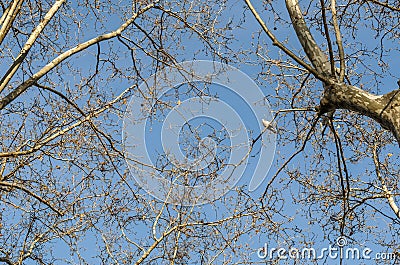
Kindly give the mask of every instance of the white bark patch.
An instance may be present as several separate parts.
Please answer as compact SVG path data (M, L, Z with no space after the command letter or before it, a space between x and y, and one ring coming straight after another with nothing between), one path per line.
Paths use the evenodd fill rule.
M363 94L366 97L371 100L376 100L381 98L383 96L381 95L375 95L371 93L365 91L357 87L353 86L351 86L355 89L359 91L359 93Z

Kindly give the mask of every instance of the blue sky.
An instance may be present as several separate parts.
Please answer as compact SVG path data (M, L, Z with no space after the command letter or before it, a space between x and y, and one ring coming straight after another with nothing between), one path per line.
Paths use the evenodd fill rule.
M270 188L279 192L280 197L273 205L278 213L273 217L276 222L289 222L282 225L282 236L269 233L266 228L241 236L236 244L247 244L250 251L248 259L257 262L263 262L257 255L257 249L264 246L279 248L300 247L305 244L319 251L335 243L339 235L334 228L323 231L320 226L332 227L336 223L328 223L316 204L314 209L311 203L301 205L300 200L307 201L309 194L299 182L286 180L290 177L283 171ZM229 1L227 9L221 14L219 26L230 20L239 25L226 33L234 38L231 43L230 65L236 67L253 79L272 106L272 113L288 105L282 97L290 84L296 86L296 80L290 78L289 85L283 83L279 68L273 66L270 72L262 70L266 63L265 58L255 56L256 44L260 45L260 55L268 55L268 59L285 61L286 57L271 43L248 11L243 16L244 4L240 1ZM318 155L310 145L287 166L292 171L297 170L306 176L310 172L309 181L327 185L325 172L336 167L334 154L335 146L332 140L326 146L324 155L328 164L323 168L319 168ZM248 129L246 134L253 139L260 131L260 120L244 102L247 87L243 87L243 95L239 95L218 85L208 86L210 95L215 95L237 112ZM276 17L259 3L253 3L264 19L279 39L286 42L288 47L294 50L300 49L300 45L288 23L283 1L275 5L276 11L282 16L282 20L275 22ZM352 79L355 85L364 84L364 88L370 87L370 91L382 93L396 88L396 71L385 72L377 66L377 59L362 57L367 66L383 72L381 78L375 79L370 75L359 76L355 75ZM301 143L295 142L284 145L284 135L277 136L277 154L270 170L265 172L266 179L256 191L248 193L250 198L256 201L264 191L268 182L282 163L284 157L290 156ZM79 77L94 71L97 47L92 47L83 53L73 57L70 61L79 66L79 73L68 73L64 76L65 86L61 91L79 83ZM238 193L233 191L213 203L195 207L196 212L212 221L232 215L235 199L230 206L228 201ZM146 124L146 141L153 164L160 160L157 155L164 152L160 135L162 120L166 118L168 113L157 112L160 119ZM189 60L211 60L216 59L209 53L197 52L203 48L199 41L192 36L185 35L179 44L185 47L184 51L179 50L176 58L178 62ZM224 122L219 118L214 120L203 116L198 119L190 120L192 126L198 129L198 135L202 138L212 135L216 139L225 137L228 130L223 128ZM89 263L94 264L99 263L97 244L101 245L101 239L92 229L79 243L81 254L87 258ZM106 23L94 30L91 26L95 18L88 14L88 22L79 39L84 40L117 27L121 21L118 16L106 17ZM373 253L390 251L389 245L387 250L369 240L369 234L373 228L357 231L353 239L349 241L349 246L363 249L367 247L372 249ZM367 158L348 165L351 176L356 181L373 181L376 177L366 170L374 166ZM114 40L100 45L105 53L112 50L120 56L116 61L117 65L128 68L132 65L124 46ZM152 232L151 222L137 223L132 228L130 236L138 242L148 243ZM247 186L255 169L255 164L259 159L260 142L257 142L249 160L249 165L236 186ZM177 101L183 102L193 95L184 93L185 87L176 90L171 86L171 94L161 95L159 99L178 105ZM132 84L133 80L116 79L107 82L104 88L116 95ZM278 118L277 123L278 132L290 135L296 131L296 127L288 114L288 118ZM372 47L378 42L371 40L371 33L367 28L357 31L356 40L361 47ZM378 223L387 228L388 233L381 236L390 242L392 224L382 217L364 221L365 227L373 227ZM77 261L75 256L71 257L65 244L61 240L54 242L56 256ZM152 60L135 50L139 62L150 67L142 73L145 78L149 78L155 72L151 67ZM387 59L390 69L400 69L397 49ZM230 156L225 147L232 143L227 139L222 139L218 151L222 159ZM322 84L310 82L309 87L311 96L319 95L322 89ZM336 203L330 210L323 210L333 218L341 211L340 204ZM376 206L387 214L391 214L386 203L377 202ZM153 198L142 189L139 195L151 202ZM120 134L123 127L123 121L119 119L118 130L112 134ZM24 93L19 100L28 102L30 94ZM346 125L345 121L340 121L341 132L345 133ZM345 51L350 53L353 48L350 39ZM100 220L97 227L108 227L106 221ZM320 44L324 41L320 34L313 35ZM395 147L389 145L388 152L397 153ZM167 39L167 44L173 46L175 38ZM186 127L178 132L184 138ZM77 103L84 103L88 98L82 97ZM192 258L193 265L200 257L196 256ZM360 64L360 69L350 69L356 72L364 70ZM345 261L344 264L354 264L354 261ZM272 117L266 110L264 117ZM372 260L362 264L376 264ZM345 150L351 154L352 146ZM256 178L260 179L264 178L257 173ZM221 47L221 52L230 52ZM222 257L215 264L222 263ZM4 68L0 65L0 70L4 73ZM318 264L329 262L321 260ZM351 60L358 59L356 54ZM111 70L106 70L107 74L111 74ZM305 100L311 104L314 100ZM223 113L219 113L218 117L223 117ZM398 158L394 155L393 162ZM156 251L154 255L162 254ZM269 76L263 74L276 74ZM317 135L313 140L319 139Z

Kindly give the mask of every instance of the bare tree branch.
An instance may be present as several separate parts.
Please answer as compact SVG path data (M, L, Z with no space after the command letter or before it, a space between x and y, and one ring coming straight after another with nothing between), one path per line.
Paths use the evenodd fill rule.
M395 11L400 12L400 8L390 5L386 2L382 2L377 0L368 0L368 1L376 4L381 6L392 10L393 11Z
M329 82L320 70L319 64L317 63L316 59L311 61L316 68L315 69L311 66L305 62L294 53L290 50L284 45L280 42L279 42L275 36L269 29L256 10L249 0L245 0L246 3L252 13L264 31L268 36L271 40L274 46L276 46L284 52L302 66L314 75L315 77L324 82Z
M346 67L344 57L344 51L343 46L342 39L339 26L337 17L336 4L336 0L331 0L332 19L336 38L336 40L338 47L340 62L340 67L339 82L343 82L344 81L345 69Z
M31 34L30 36L12 65L3 77L0 82L0 93L2 92L14 75L18 69L29 52L29 51L34 44L36 40L44 29L48 23L50 21L61 6L66 0L57 0L44 17L43 19ZM2 33L0 32L0 38ZM1 45L1 38L0 43Z
M326 81L327 77L331 76L331 73L327 56L325 54L319 47L313 37L305 21L301 10L299 6L298 0L286 0L286 6L290 16L292 23L294 29L302 46L304 51L313 65L320 75L324 76L324 78L317 78L326 83L330 83Z
M324 30L327 42L329 54L331 69L331 75L334 76L335 74L335 66L333 50L332 44L330 36L329 31L326 14L326 8L324 2L324 0L320 0L322 15L323 22L324 26Z
M119 95L114 99L106 104L102 107L86 115L81 119L63 129L59 129L54 132L49 136L37 143L31 148L27 150L21 151L6 152L0 153L0 157L13 157L30 154L40 149L48 143L53 140L62 135L86 122L90 122L91 119L102 113L112 107L112 105L119 101L122 97L132 89L132 86L126 89Z
M22 93L34 84L42 77L50 71L55 67L66 59L79 52L86 49L91 46L95 44L115 37L119 35L139 16L150 9L155 6L155 2L143 8L137 13L136 13L128 20L124 23L116 30L109 33L98 36L83 43L79 44L73 48L63 53L49 63L36 73L30 78L0 100L0 110L4 108L14 100Z
M1 24L0 33L0 45L1 45L4 39L11 28L13 23L15 19L19 13L22 5L24 1L22 0L14 0L11 5L7 7L7 8L0 19L0 26ZM1 88L0 91L1 93Z
M379 157L377 153L377 147L375 144L372 149L373 155L373 159L374 161L376 174L378 178L382 185L382 188L391 208L397 217L398 218L400 219L400 210L394 199L394 198L390 190L388 190L383 177L381 173L380 167Z
M6 187L19 189L20 190L35 198L39 201L47 206L52 210L61 216L65 214L59 210L56 208L49 202L40 196L30 190L24 186L18 184L7 182L1 181L0 184L0 186Z

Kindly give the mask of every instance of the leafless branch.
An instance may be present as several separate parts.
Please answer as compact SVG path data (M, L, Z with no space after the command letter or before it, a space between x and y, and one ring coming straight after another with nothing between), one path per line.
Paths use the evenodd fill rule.
M381 173L380 166L379 157L377 151L377 147L375 144L372 149L373 154L373 158L375 166L375 170L378 178L382 185L382 188L387 199L391 208L397 217L398 218L400 219L400 210L396 203L392 194L390 190L388 190L383 177Z

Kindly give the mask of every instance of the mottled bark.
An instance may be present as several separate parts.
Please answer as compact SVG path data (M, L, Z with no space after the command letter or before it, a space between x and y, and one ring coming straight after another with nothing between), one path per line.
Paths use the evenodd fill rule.
M319 73L325 76L331 76L330 66L328 58L325 53L321 50L316 42L313 37L305 21L297 0L286 0L286 6L293 25L294 29L303 48L308 57L312 64Z
M286 5L296 34L308 58L319 74L326 77L324 80L319 79L323 82L324 92L321 99L320 106L318 110L321 114L334 111L336 109L344 109L353 111L372 118L382 125L382 127L391 131L400 145L400 90L396 90L384 95L377 96L354 86L348 85L338 81L334 73L330 73L330 65L327 56L319 47L306 24L297 0L286 0ZM340 35L338 31L336 36ZM340 30L337 27L336 31Z
M334 84L326 87L325 88L324 94L321 100L320 112L323 113L336 109L345 109L353 111L372 118L382 125L382 127L391 131L400 145L400 90L395 90L387 94L378 96L372 94L357 87L344 84Z

